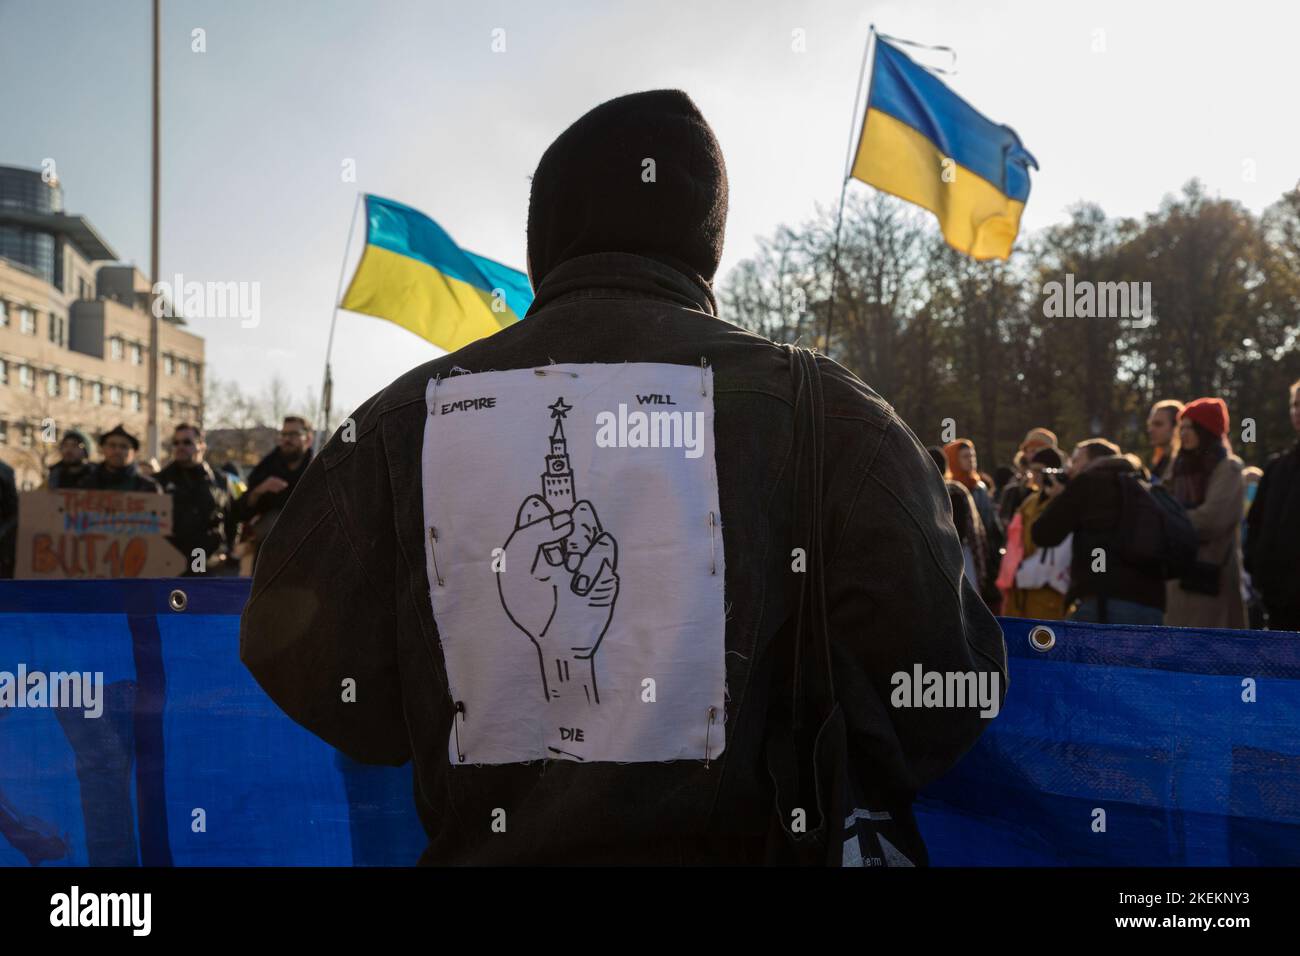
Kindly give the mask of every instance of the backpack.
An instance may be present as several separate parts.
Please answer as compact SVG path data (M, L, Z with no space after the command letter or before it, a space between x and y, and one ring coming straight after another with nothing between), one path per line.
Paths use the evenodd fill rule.
M1182 504L1162 485L1151 486L1135 475L1120 475L1119 479L1120 499L1119 552L1126 563L1157 573L1164 579L1178 579L1191 572L1197 561L1198 541L1195 530Z

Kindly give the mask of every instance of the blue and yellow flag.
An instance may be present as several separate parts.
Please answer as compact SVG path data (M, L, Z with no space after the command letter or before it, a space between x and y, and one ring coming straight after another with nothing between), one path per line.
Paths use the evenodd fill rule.
M991 122L929 72L886 41L877 37L866 115L851 176L935 213L945 239L952 247L977 259L1008 258L1018 233L1021 216L1030 191L1029 167L1039 168L1012 128Z
M419 211L398 202L366 194L366 245L356 272L340 306L345 309L384 318L451 352L522 319L534 297L526 274L460 248L438 224Z

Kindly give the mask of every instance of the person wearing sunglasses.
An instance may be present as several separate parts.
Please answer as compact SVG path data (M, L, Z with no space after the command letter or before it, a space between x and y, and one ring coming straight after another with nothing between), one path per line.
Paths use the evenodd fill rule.
M225 566L233 543L235 525L232 515L233 498L225 471L214 470L205 459L207 448L200 426L184 423L174 429L171 445L172 461L156 475L164 491L173 496L173 533L168 539L185 557L187 566L184 576L198 576L214 573Z

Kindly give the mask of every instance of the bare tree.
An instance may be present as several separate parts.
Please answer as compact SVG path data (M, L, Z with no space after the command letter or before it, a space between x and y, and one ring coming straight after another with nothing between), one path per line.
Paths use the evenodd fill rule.
M280 374L276 371L264 389L262 396L262 407L266 422L277 424L287 415L294 414L293 401L289 388Z

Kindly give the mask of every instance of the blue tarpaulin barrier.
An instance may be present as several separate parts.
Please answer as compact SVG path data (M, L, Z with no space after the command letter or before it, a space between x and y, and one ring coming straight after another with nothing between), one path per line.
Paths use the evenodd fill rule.
M44 698L27 693L23 706L0 706L0 865L402 865L415 863L426 842L413 808L411 770L354 764L284 716L257 686L238 659L238 616L248 592L248 580L0 582L0 701L6 673L48 676ZM1044 653L1027 639L1033 622L1003 620L1010 657L1011 684L1002 711L970 753L917 802L917 815L935 865L1300 865L1300 635L1052 623L1056 644ZM91 719L88 710L72 673L103 674ZM176 587L186 592L183 611L168 604Z

